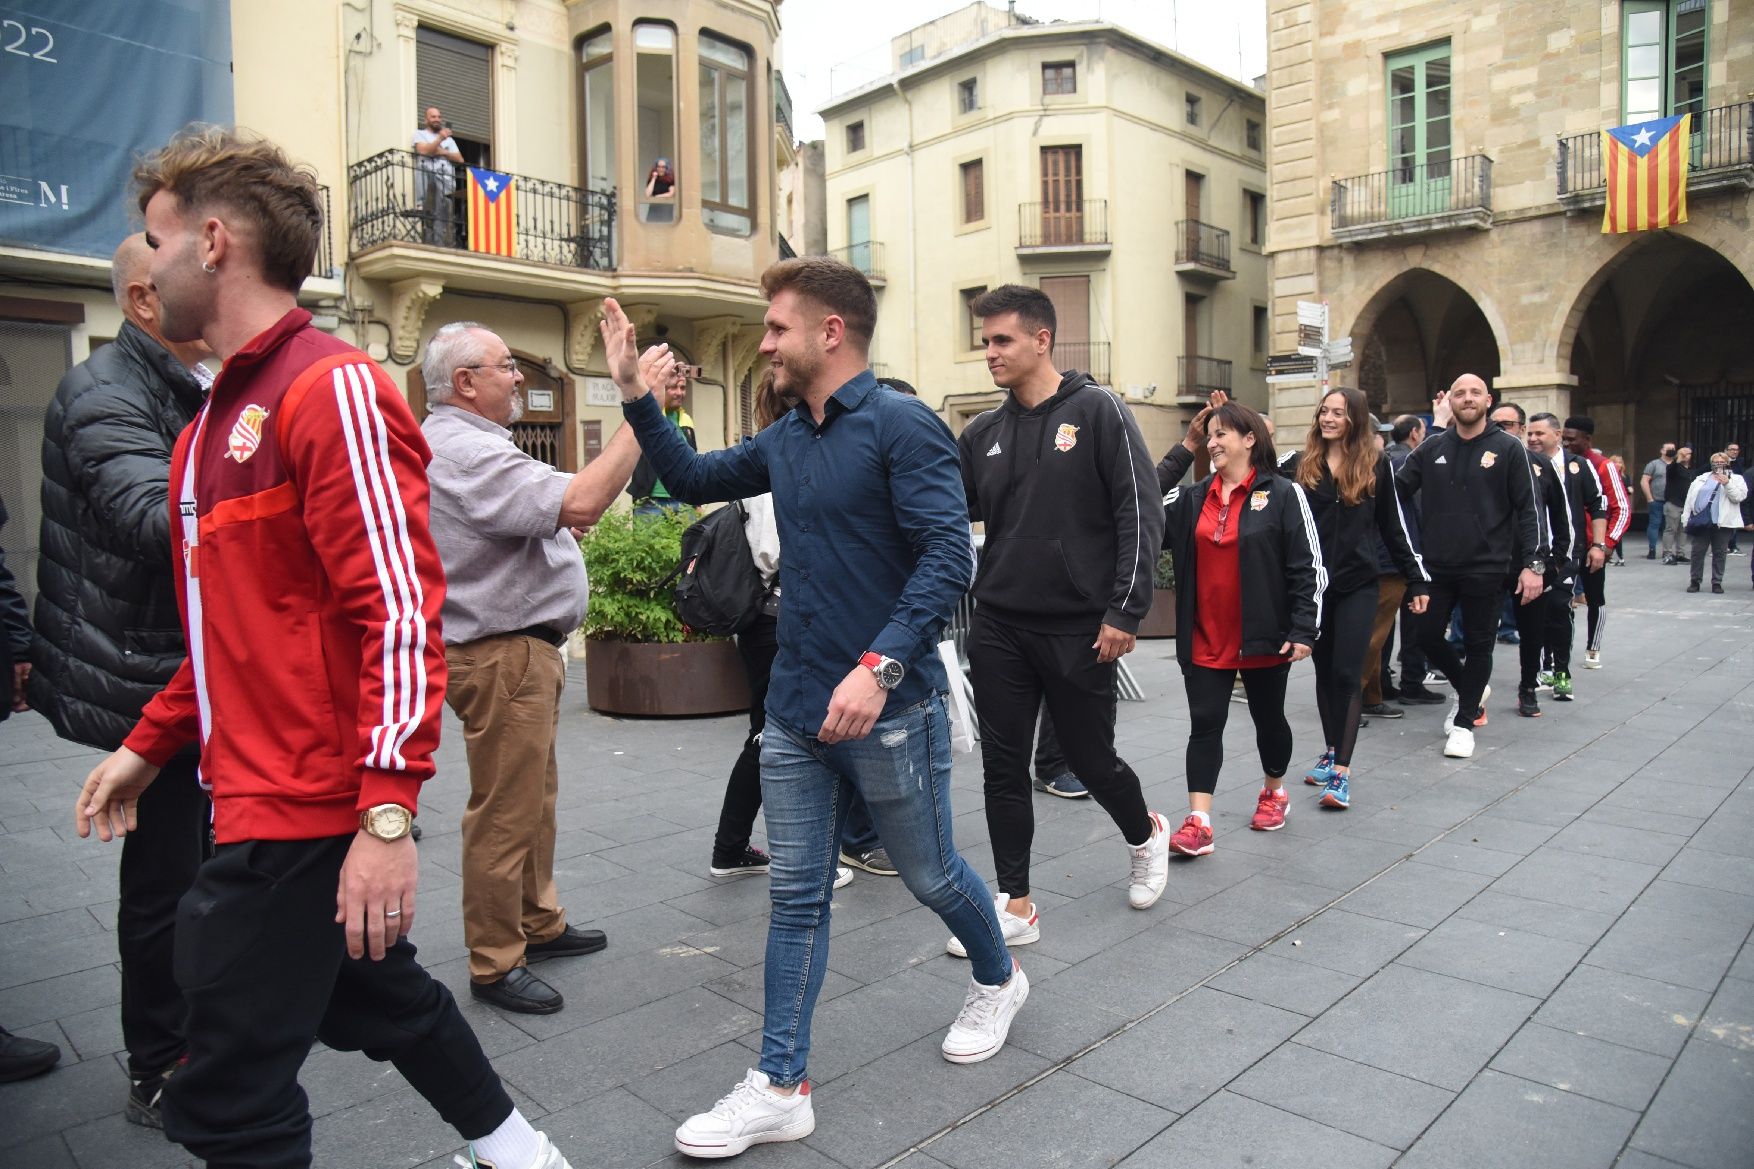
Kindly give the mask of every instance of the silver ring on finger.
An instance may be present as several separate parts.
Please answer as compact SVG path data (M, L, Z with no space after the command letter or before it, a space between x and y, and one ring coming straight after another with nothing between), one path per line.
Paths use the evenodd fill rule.
M397 918L401 916L402 912L400 908L399 908L385 910L384 915L387 918Z

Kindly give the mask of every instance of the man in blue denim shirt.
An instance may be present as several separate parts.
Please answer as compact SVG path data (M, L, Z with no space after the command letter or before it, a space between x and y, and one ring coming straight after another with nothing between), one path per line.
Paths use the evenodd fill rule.
M879 387L866 362L877 307L867 279L848 265L824 257L781 261L762 276L769 305L762 348L781 392L800 399L797 410L735 448L697 456L680 441L638 381L632 330L615 301L605 301L605 347L628 419L657 472L676 497L696 504L772 492L782 547L782 609L760 761L772 861L764 1030L760 1066L709 1112L692 1117L676 1131L676 1148L696 1157L731 1157L755 1143L800 1139L815 1128L806 1073L811 1016L827 967L830 894L848 800L859 791L905 884L967 944L974 971L964 1006L941 1046L946 1060L970 1064L997 1054L1029 986L1004 945L990 894L950 840L950 739L943 698L948 683L935 644L972 575L973 559L957 452L949 431L923 402Z

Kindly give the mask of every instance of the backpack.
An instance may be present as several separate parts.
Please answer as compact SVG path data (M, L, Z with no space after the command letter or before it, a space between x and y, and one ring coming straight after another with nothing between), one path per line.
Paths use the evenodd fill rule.
M734 502L692 523L682 534L680 562L671 577L676 581L673 592L676 617L692 632L727 637L747 629L760 614L767 592L744 534L747 513L741 502Z

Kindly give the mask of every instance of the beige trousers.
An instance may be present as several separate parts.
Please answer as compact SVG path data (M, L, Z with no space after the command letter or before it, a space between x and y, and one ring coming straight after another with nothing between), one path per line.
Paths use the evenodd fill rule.
M463 848L463 923L472 981L491 982L524 963L526 944L552 940L566 927L553 876L558 781L555 748L559 700L566 679L560 649L527 635L505 633L447 647L448 703L463 723L472 791L461 824Z

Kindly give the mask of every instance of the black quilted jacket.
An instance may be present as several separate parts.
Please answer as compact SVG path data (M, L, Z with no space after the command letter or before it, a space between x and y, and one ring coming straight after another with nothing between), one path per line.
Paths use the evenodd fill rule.
M64 376L46 415L43 449L42 518L29 699L64 738L108 750L119 746L147 702L171 677L186 654L175 593L168 495L169 466L174 442L202 405L202 386L173 355L132 323L125 323L115 342L102 347Z

